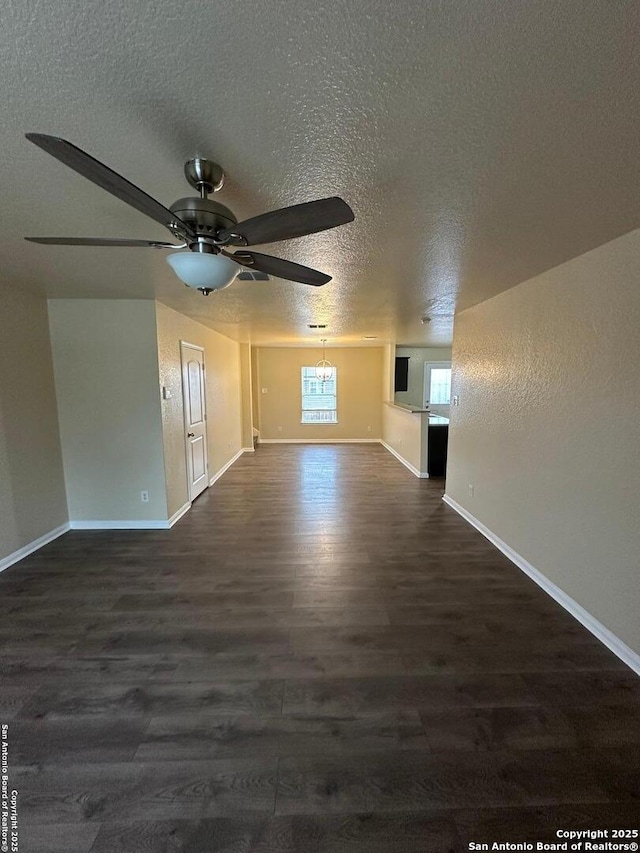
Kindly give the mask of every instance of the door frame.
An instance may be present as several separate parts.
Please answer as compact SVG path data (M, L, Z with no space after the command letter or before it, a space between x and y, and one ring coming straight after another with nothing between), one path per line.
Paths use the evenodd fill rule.
M206 367L205 350L202 346L180 339L179 343L180 357L180 369L183 410L183 429L185 460L185 475L187 490L187 501L190 503L197 498L191 498L191 485L189 475L189 450L188 435L189 427L187 415L188 411L187 389L184 379L184 348L188 348L202 353L202 362L203 366L201 379L202 383L204 435L206 458L206 484L205 489L209 487L208 431L206 380Z

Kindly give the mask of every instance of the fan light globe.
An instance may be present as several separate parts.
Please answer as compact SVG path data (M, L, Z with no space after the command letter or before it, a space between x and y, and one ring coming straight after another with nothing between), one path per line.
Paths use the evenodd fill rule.
M189 251L172 253L165 258L176 274L187 286L198 289L220 290L229 286L241 270L238 264L225 256L218 254L204 254Z

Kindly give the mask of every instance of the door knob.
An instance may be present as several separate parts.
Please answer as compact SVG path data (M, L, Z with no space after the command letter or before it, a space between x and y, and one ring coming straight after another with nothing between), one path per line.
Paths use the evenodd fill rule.
M188 437L195 437L195 434L192 432L188 432Z

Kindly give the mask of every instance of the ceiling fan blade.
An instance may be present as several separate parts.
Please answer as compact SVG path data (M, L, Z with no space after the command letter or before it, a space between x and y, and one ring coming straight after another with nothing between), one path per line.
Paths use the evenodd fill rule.
M194 233L190 227L173 213L142 190L114 171L71 143L61 138L35 133L27 133L26 138L57 159L92 182L162 225L185 236L193 237Z
M67 238L45 237L26 237L24 239L30 242L47 245L90 246L113 247L144 247L168 249L177 249L184 248L185 244L175 244L167 242L156 241L136 240L113 238Z
M321 272L290 261L259 253L241 251L234 253L223 253L244 266L281 278L314 286L321 286L331 281L331 277Z
M270 243L320 232L353 221L354 215L350 207L340 197L331 197L280 209L251 218L218 233L217 238L221 243L243 246Z

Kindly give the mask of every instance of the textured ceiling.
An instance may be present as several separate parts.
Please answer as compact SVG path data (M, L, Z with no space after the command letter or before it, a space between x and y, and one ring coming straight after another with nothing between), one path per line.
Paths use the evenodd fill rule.
M397 0L296 0L173 3L168 0L66 0L62 3L11 0L5 3L0 40L2 124L0 282L40 289L53 297L156 298L235 338L261 343L288 343L317 337L305 324L327 322L330 341L361 342L364 335L406 343L448 343L452 314L640 225L639 159L640 81L637 47L640 30L640 2L621 0ZM27 130L63 136L101 159L167 205L190 192L182 175L183 161L198 154L220 162L229 176L218 198L241 219L277 207L338 193L356 211L355 223L315 236L259 249L328 271L335 279L322 289L284 282L239 282L207 299L179 284L158 250L42 247L23 243L22 235L167 237L162 228L78 176L23 139ZM424 313L435 317L430 325L419 324Z

